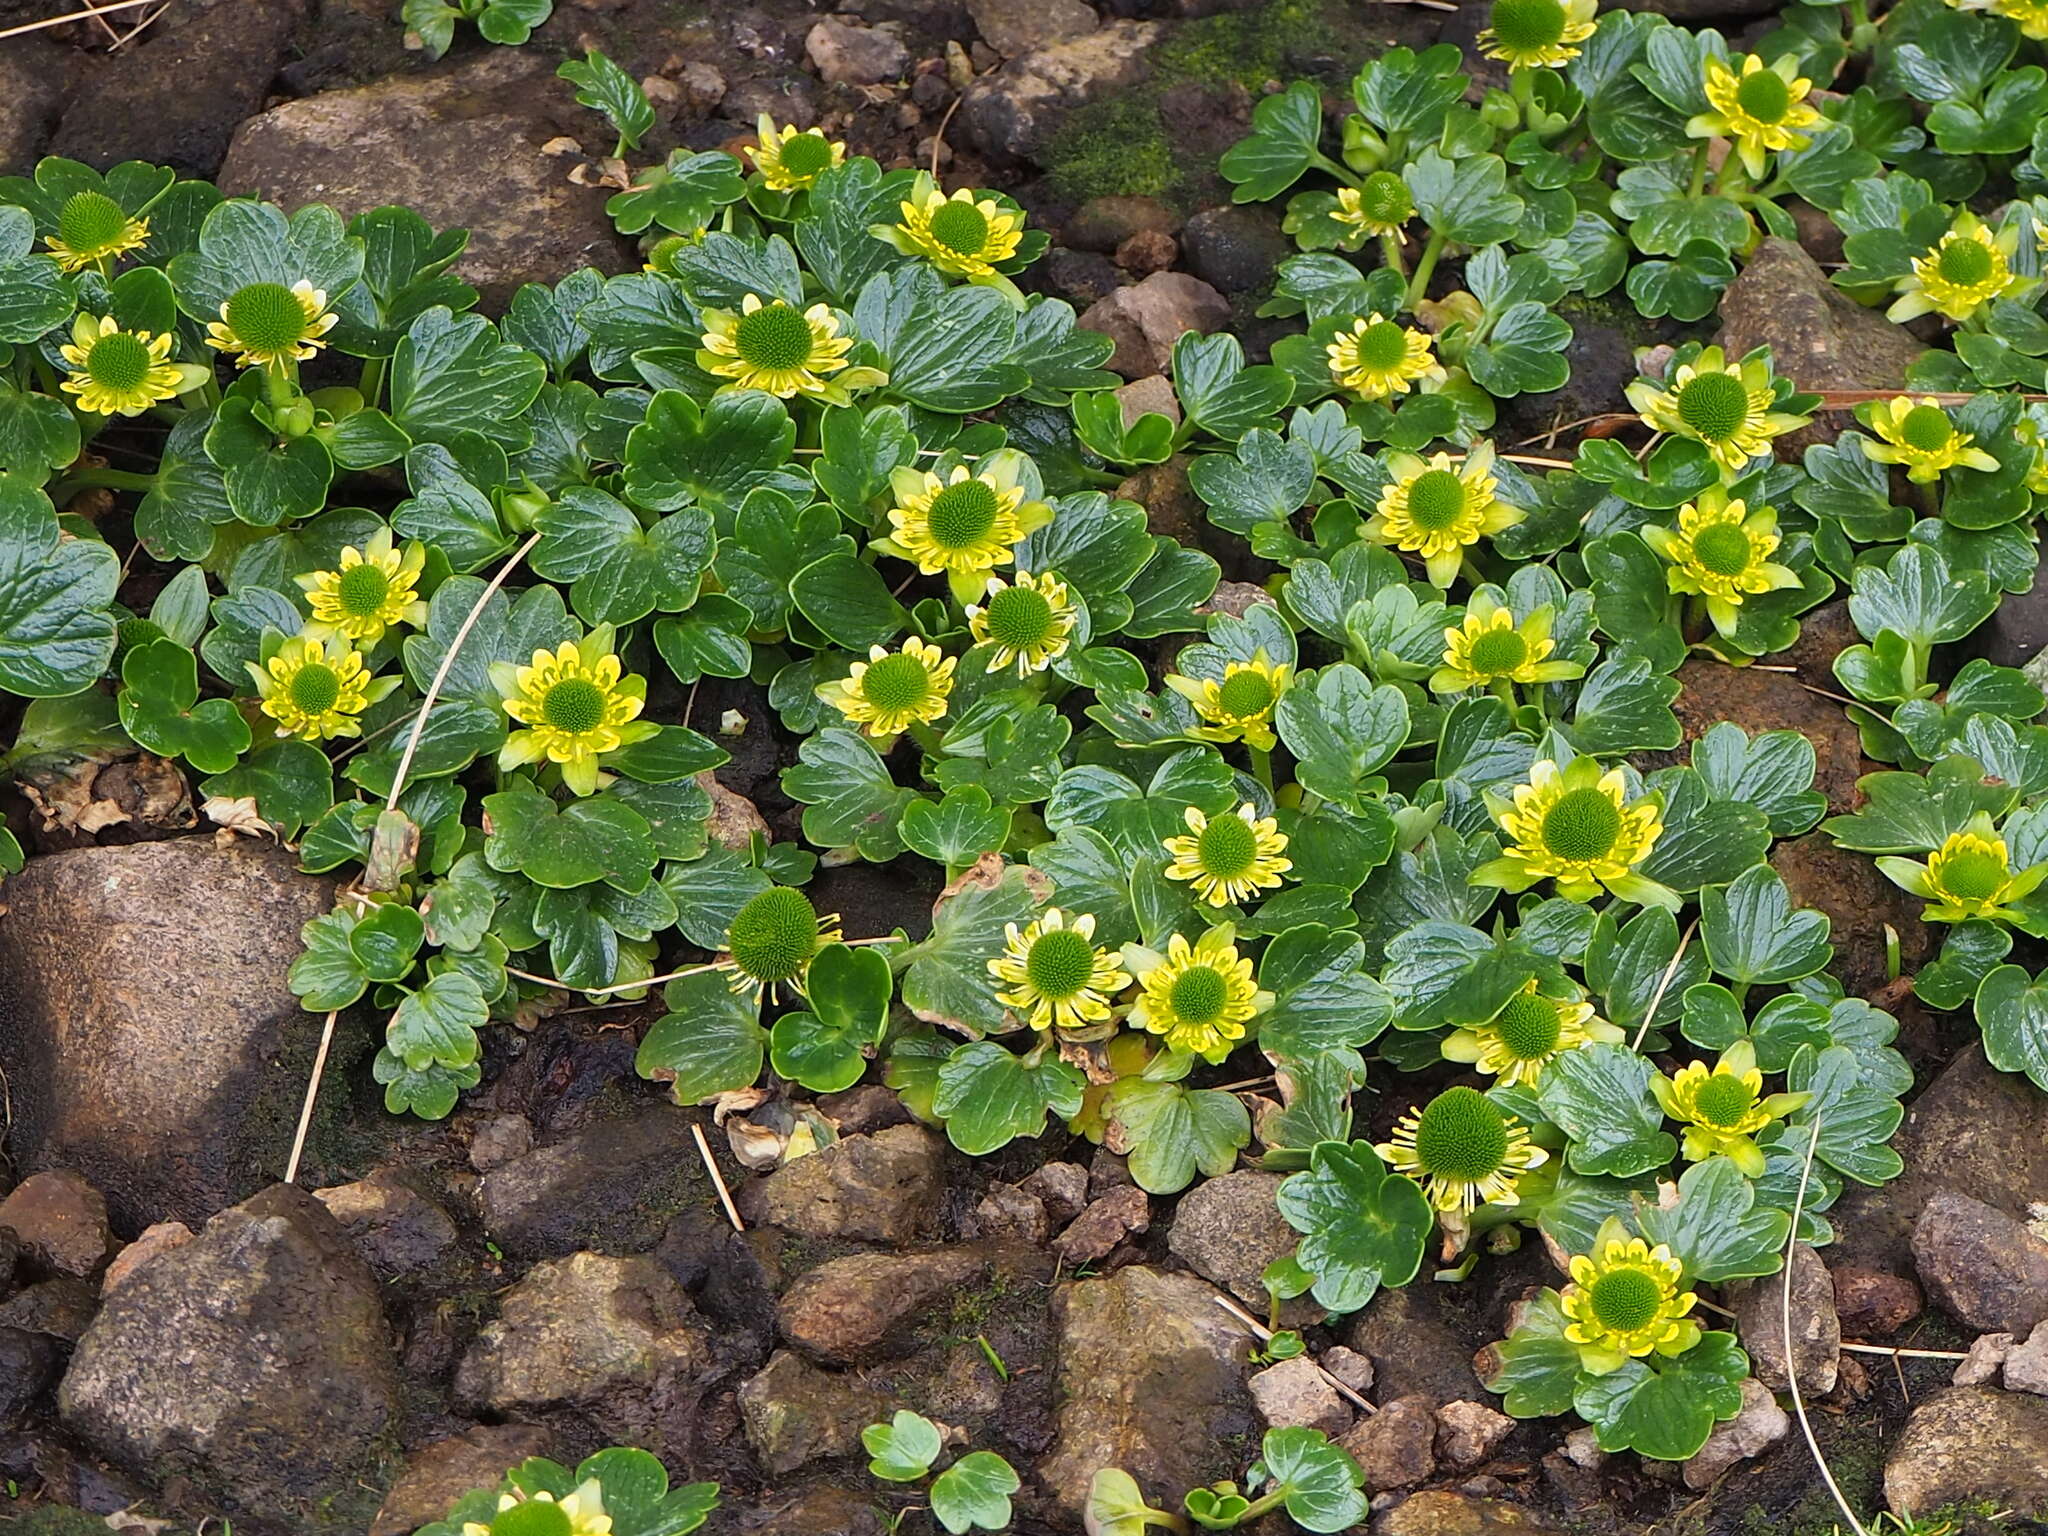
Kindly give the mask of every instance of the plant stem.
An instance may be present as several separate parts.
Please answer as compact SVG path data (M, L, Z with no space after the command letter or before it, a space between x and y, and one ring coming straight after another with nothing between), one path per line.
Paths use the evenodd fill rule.
M387 360L381 357L365 358L358 391L362 396L365 407L375 407L381 395Z
M1401 253L1401 240L1397 234L1384 234L1378 237L1384 264L1404 278L1408 275L1405 261Z
M1259 781L1270 793L1275 789L1271 763L1271 752L1253 747L1248 749L1255 775Z
M1288 1489L1282 1487L1250 1503L1239 1517L1237 1524L1241 1526L1250 1524L1268 1512L1280 1506L1284 1502Z
M1316 167L1354 189L1362 189L1362 183L1360 179L1341 163L1318 152L1313 161Z
M64 478L57 487L58 492L74 488L101 487L142 491L152 491L157 485L156 476L95 466L80 469Z
M1447 242L1443 233L1432 230L1411 277L1403 305L1410 312L1427 293L1428 285Z
M1698 198L1704 189L1708 165L1709 141L1702 140L1695 151L1688 194L1689 197Z

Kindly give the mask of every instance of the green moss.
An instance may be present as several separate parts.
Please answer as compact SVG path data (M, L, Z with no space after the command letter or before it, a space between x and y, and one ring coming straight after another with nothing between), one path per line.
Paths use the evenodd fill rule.
M32 1510L23 1517L0 1521L0 1529L5 1529L12 1536L106 1536L108 1528L105 1519L68 1506L43 1505Z

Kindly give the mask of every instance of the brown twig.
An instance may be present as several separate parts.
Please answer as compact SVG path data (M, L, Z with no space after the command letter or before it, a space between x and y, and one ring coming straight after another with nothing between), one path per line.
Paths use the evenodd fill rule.
M1263 1342L1270 1342L1273 1334L1233 1300L1221 1294L1212 1297L1216 1304L1253 1332ZM1308 1357L1311 1364L1329 1385L1341 1396L1368 1414L1378 1413L1377 1407L1349 1386L1324 1369L1319 1363Z
M964 97L964 92L958 92L949 105L933 135L931 157L931 174L934 180L938 180L940 173L940 158L944 143L944 137L951 120Z
M737 1210L727 1186L713 1156L700 1124L693 1121L691 1125L692 1134L704 1165L713 1182L721 1204L730 1223L736 1232L744 1232L746 1228Z
M338 1010L330 1010L326 1015L316 1056L311 1071L284 1179L287 1184L295 1183L333 1036Z
M91 6L81 10L0 30L0 40L6 39L56 27L75 21L101 18L103 13L134 8L156 2L156 0L111 0L107 5Z
M1816 1113L1791 1214L1791 1223L1783 1258L1781 1297L1781 1325L1789 1390L1802 1432L1821 1478L1856 1536L1870 1536L1844 1495L1818 1445L1804 1403L1799 1378L1799 1363L1793 1340L1791 1298L1793 1255L1798 1241L1798 1230L1822 1123L1822 1117Z
M1681 937L1678 947L1660 978L1647 1007L1643 1021L1630 1048L1639 1051L1656 1013L1698 926L1696 917Z

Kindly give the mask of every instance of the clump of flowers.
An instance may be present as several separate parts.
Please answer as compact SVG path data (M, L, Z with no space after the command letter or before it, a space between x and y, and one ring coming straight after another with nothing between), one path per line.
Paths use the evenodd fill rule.
M1479 1205L1511 1206L1519 1203L1518 1182L1522 1174L1547 1162L1549 1154L1530 1140L1527 1129L1477 1090L1453 1086L1422 1108L1402 1115L1388 1141L1373 1149L1395 1170L1418 1181L1431 1204L1441 1212L1469 1215Z
M1716 631L1726 636L1735 630L1745 598L1801 585L1796 572L1769 559L1782 543L1775 511L1765 506L1750 510L1743 500L1729 497L1721 486L1713 486L1679 509L1676 531L1651 524L1641 530L1643 539L1669 566L1666 583L1671 593L1701 596Z
M141 247L149 239L150 223L146 217L132 216L105 192L87 189L71 194L58 209L56 230L45 237L46 246L62 271L72 274L91 268L107 273L113 261Z
M1079 617L1066 585L1050 572L1036 575L1019 570L1013 583L989 575L982 602L966 605L963 611L975 642L991 647L985 671L991 673L1013 668L1020 680L1044 670L1068 650Z
M276 722L276 735L312 742L361 735L360 715L371 704L389 695L400 684L397 676L372 677L361 654L340 638L324 640L304 634L283 640L264 660L245 664L257 688L262 712Z
M327 344L323 338L336 325L338 317L327 305L327 294L302 278L288 287L276 282L259 282L242 287L220 305L219 318L208 325L207 344L236 360L238 366L280 369L312 358Z
M1476 38L1484 56L1508 64L1511 69L1557 68L1580 56L1580 45L1592 37L1595 30L1596 0L1494 0L1487 25Z
M1585 667L1575 662L1550 659L1556 645L1551 637L1552 610L1547 604L1536 607L1518 624L1506 606L1484 591L1475 594L1461 623L1444 628L1445 649L1440 667L1428 680L1434 692L1448 693L1513 684L1531 686L1581 677Z
M1544 879L1555 880L1558 895L1581 901L1592 900L1603 889L1625 900L1677 910L1677 894L1636 871L1662 833L1661 798L1653 793L1629 801L1625 774L1618 768L1603 772L1596 760L1579 756L1563 768L1548 758L1534 763L1528 782L1514 788L1511 802L1489 792L1486 802L1511 843L1505 854L1474 869L1471 882L1520 892Z
M96 318L81 313L73 321L71 340L59 347L59 355L71 371L58 387L77 398L80 411L106 416L136 417L155 405L202 386L211 376L207 368L170 362L173 334L123 329L113 315Z
M946 574L955 598L965 605L983 594L990 569L1013 563L1015 544L1052 517L1048 504L1029 498L1022 476L1026 464L1021 454L1006 452L989 455L973 469L956 464L947 476L903 465L892 472L890 485L896 503L887 514L893 533L874 543L879 551L915 562L922 574Z
M1403 227L1415 217L1416 209L1407 183L1393 171L1378 170L1365 177L1359 187L1345 186L1336 192L1336 207L1330 218L1353 232L1355 239L1389 237L1403 238ZM1361 345L1365 340L1358 330L1358 325L1395 324L1376 315L1354 323L1351 333ZM1404 360L1412 344L1407 338L1413 334L1427 357L1429 344L1427 338L1404 330L1402 340ZM1340 383L1347 382L1337 374L1338 356L1333 352L1329 354L1333 373Z
M730 381L727 388L759 390L785 400L801 396L832 405L847 405L851 389L886 382L886 376L873 369L849 369L847 358L855 339L841 334L839 318L823 302L802 310L780 299L764 302L759 295L747 294L738 312L707 308L698 365L707 372Z
M900 222L871 226L871 232L904 254L927 259L939 272L1005 292L1021 307L1022 299L1001 269L1017 257L1024 240L1024 215L966 187L947 195L928 174L920 172L908 198L899 203Z

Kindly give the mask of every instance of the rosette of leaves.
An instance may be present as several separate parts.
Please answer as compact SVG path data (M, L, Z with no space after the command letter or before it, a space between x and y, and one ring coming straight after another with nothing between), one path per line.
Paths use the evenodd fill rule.
M494 1536L567 1536L574 1528L561 1502L593 1485L614 1536L683 1536L701 1526L719 1506L719 1485L707 1481L671 1487L667 1471L656 1457L643 1450L613 1447L588 1457L572 1470L545 1458L531 1458L510 1469L496 1486L474 1490L455 1503L443 1519L421 1528L417 1536L462 1536L465 1529L483 1528Z
M1008 1528L1012 1518L1011 1496L1020 1490L1022 1482L1006 1460L994 1452L979 1450L966 1453L932 1477L932 1469L942 1453L944 1441L938 1426L924 1416L900 1409L889 1422L870 1425L862 1431L862 1442L869 1455L868 1471L872 1476L892 1483L909 1484L931 1479L926 1491L934 1518L952 1536L978 1529L998 1531Z

